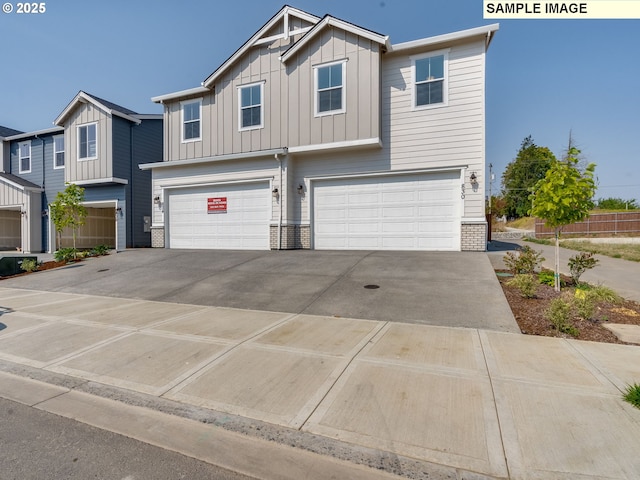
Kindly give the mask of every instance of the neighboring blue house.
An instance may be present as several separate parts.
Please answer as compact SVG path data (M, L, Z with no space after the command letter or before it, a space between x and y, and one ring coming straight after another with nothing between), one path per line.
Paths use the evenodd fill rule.
M9 129L0 130L2 149L2 171L0 175L0 248L34 253L42 251L51 252L57 250L55 229L50 220L49 205L65 187L65 183L74 183L85 188L85 202L89 215L76 240L78 248L89 248L103 243L120 251L125 248L150 246L151 188L150 172L139 170L138 165L162 160L162 115L142 115L93 95L80 91L56 119L54 128L35 132L22 133ZM70 232L63 232L62 246L70 246Z

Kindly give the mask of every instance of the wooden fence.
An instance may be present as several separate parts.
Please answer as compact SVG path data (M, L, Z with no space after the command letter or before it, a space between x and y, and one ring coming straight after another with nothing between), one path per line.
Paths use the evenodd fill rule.
M622 212L602 214L593 214L584 221L565 226L562 230L562 235L581 236L603 236L626 235L640 235L640 211L633 211L631 212ZM536 219L535 224L535 238L554 237L554 230L544 226L544 220Z

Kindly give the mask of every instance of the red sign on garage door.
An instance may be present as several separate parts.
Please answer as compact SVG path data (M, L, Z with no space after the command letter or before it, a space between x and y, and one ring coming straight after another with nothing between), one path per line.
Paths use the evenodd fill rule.
M227 197L216 197L212 198L207 198L207 213L211 214L214 213L227 213Z

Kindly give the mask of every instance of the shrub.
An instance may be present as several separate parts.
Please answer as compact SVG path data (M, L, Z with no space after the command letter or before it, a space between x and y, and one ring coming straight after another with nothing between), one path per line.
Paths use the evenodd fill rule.
M528 298L534 298L536 293L537 287L537 283L533 275L529 274L516 274L513 279L507 282L507 285L517 288L520 292L523 297Z
M640 409L640 385L636 383L633 385L629 385L626 391L623 396L624 400L636 407Z
M77 254L77 250L71 247L64 247L66 248L61 248L54 253L54 259L59 262L67 262L71 261L75 259Z
M521 274L532 274L539 268L541 263L544 259L542 256L542 251L537 252L527 245L518 248L517 252L507 252L504 258L504 262L507 267L514 275Z
M538 280L540 284L548 285L549 286L554 287L555 283L554 272L549 270L542 270L538 275Z
M28 272L32 272L37 270L39 266L37 260L33 259L24 259L21 263L20 267L23 271Z
M101 256L108 255L109 247L109 246L105 244L101 244L94 247L93 248L90 253L92 254L90 255Z
M587 252L581 252L570 258L568 264L572 278L575 284L578 285L580 277L586 270L591 269L595 267L599 261L595 258L593 253Z
M571 305L562 298L554 298L551 302L549 307L545 313L545 317L549 320L557 331L562 333L566 333L575 337L579 336L579 331L574 326L570 324L569 320L571 309Z
M602 285L597 285L599 286L592 287L588 290L590 295L598 302L602 302L614 304L618 304L622 302L623 299L611 289L607 287Z
M591 290L576 289L574 296L574 304L578 315L585 320L591 320L595 312L596 303L596 299Z

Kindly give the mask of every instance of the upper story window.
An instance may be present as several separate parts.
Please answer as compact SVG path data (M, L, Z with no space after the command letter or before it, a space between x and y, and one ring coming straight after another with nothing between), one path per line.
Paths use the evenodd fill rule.
M97 159L97 126L96 122L91 124L83 125L77 127L78 131L78 160L84 160Z
M238 88L240 109L239 122L239 130L245 130L263 127L263 102L262 104L264 81L257 84L242 86Z
M24 142L19 144L19 173L27 173L31 172L31 142Z
M414 97L413 104L415 108L446 105L447 101L447 79L446 77L448 57L446 52L442 52L434 55L415 57L413 59Z
M315 78L315 115L318 116L330 114L345 113L345 89L346 67L346 60L340 62L318 66L314 68Z
M202 101L198 99L199 100L187 101L181 103L182 115L182 142L196 141L201 139L201 109Z
M53 147L53 169L63 168L65 165L65 155L64 140L64 136L60 135L62 136L57 136L53 138L54 142Z

